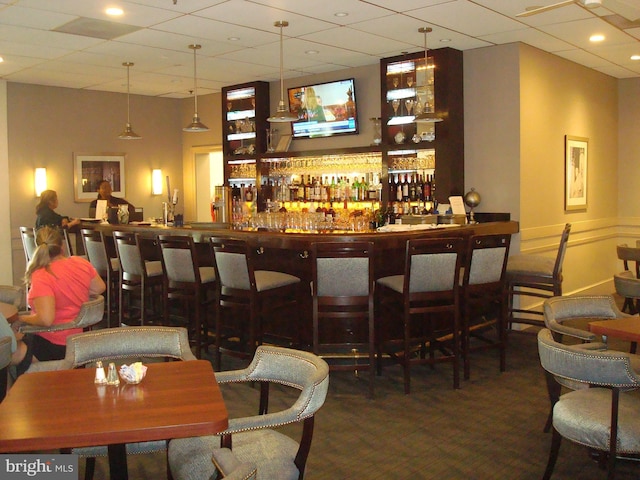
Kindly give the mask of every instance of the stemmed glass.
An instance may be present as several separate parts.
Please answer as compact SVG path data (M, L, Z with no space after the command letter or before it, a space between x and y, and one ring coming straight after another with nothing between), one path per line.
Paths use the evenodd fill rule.
M394 116L397 116L398 109L400 104L400 102L398 99L394 99L391 103L394 112Z
M396 77L394 77L392 81L394 89L395 88L397 88L399 84L399 79Z
M414 100L412 99L409 99L405 100L405 106L407 110L408 115L411 115L411 112L414 106Z
M414 80L412 76L408 76L406 80L407 85L410 89L412 87L413 83Z

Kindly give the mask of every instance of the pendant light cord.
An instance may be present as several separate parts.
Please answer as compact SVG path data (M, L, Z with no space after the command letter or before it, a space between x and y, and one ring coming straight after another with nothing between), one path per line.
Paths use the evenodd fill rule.
M195 114L197 117L198 107L197 102L198 98L197 89L197 80L196 59L196 51L199 47L199 45L193 45L192 48L193 48L194 64L194 106Z

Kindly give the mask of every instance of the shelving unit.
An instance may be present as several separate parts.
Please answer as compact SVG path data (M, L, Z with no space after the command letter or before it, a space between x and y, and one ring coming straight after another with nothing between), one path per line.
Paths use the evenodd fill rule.
M267 153L268 83L255 82L223 88L223 117L226 130L223 141L223 150L225 158L225 179L237 192L241 185L255 190L249 196L255 201L254 210L261 211L266 208L267 200L281 199L296 202L305 200L298 193L300 183L305 184L312 177L319 176L325 184L341 177L349 179L365 177L369 186L375 181L377 198L371 203L368 198L349 203L350 208L374 208L395 200L390 197L390 178L393 184L398 173L425 182L430 177L434 185L435 199L441 203L448 203L449 195L462 195L464 186L464 121L462 83L462 52L449 48L429 50L429 59L434 68L425 68L424 52L402 55L380 60L382 145L310 151ZM445 120L438 123L414 122L417 104L419 113L426 109L434 111ZM365 157L371 164L361 162Z

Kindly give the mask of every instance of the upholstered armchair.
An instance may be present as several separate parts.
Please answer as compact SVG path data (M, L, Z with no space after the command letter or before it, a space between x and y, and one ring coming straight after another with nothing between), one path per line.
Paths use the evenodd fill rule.
M0 285L0 302L12 305L19 309L23 298L23 289L19 287L15 286L5 285Z
M543 479L548 480L551 476L557 459L562 438L566 438L581 445L603 452L607 455L608 478L613 479L617 455L636 455L640 453L640 396L627 390L640 388L640 378L637 368L640 363L640 357L627 353L615 351L587 350L579 346L562 344L554 340L550 330L542 329L538 335L538 343L541 366L555 378L563 378L592 387L571 391L561 396L553 409L553 437L547 466Z
M617 306L613 297L609 295L584 295L586 296L563 297L554 297L545 301L543 306L545 326L551 331L556 341L561 341L564 334L578 339L584 342L593 342L598 340L598 336L588 331L567 324L571 321L578 319L604 320L631 316L622 312ZM599 348L607 348L602 344L598 343Z
M88 330L103 319L104 311L104 297L101 295L94 295L87 302L83 303L79 312L75 319L71 322L60 324L55 324L47 327L27 324L23 322L19 327L19 331L26 334L28 333L51 332L72 329L79 329Z
M329 368L326 362L312 353L271 346L259 346L250 365L245 369L215 373L219 384L231 384L257 382L261 385L259 415L229 420L229 428L218 436L206 436L171 440L169 444L169 463L174 480L208 479L217 472L212 458L242 463L255 463L258 480L277 480L302 479L312 440L315 413L324 404L329 384ZM267 413L270 383L291 387L300 391L299 397L289 407L277 412ZM274 430L279 427L299 422L303 422L303 432L299 443L290 437ZM232 449L229 453L222 452L224 448Z

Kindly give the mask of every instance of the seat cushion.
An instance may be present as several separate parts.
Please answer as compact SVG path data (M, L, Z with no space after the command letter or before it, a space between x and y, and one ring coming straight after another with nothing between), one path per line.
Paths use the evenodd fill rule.
M163 273L162 265L161 261L145 261L145 267L147 272L147 276L150 277L160 276L164 274Z
M298 479L299 473L294 461L299 447L298 443L289 437L273 430L267 429L258 430L234 434L232 441L232 450L238 461L242 463L254 463L257 468L257 480L290 480ZM220 448L220 436L204 436L172 440L169 445L169 463L174 480L211 479L216 479L216 470L211 459L213 450Z
M553 414L553 426L563 437L580 444L601 450L608 450L609 444L611 409L611 390L603 388L590 388L573 391L562 395L554 407ZM620 393L618 432L618 453L640 453L640 391Z
M202 284L206 283L210 283L215 281L216 279L215 272L215 268L213 267L199 267L200 276Z
M536 275L552 277L555 265L555 259L539 255L518 254L509 256L507 266L507 276L522 275Z
M294 284L301 282L298 277L281 272L262 270L256 270L255 272L256 288L258 292L271 289Z
M395 275L391 276L383 277L377 280L377 283L384 286L389 288L397 292L402 293L404 284L404 275Z

